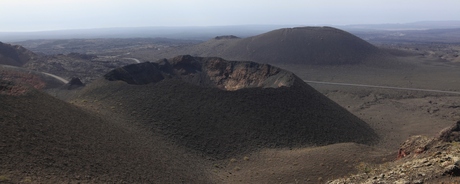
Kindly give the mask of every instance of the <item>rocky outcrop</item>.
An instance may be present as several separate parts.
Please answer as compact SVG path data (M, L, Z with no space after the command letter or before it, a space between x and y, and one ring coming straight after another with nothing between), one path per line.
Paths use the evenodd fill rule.
M420 154L424 152L428 149L429 145L430 142L431 144L432 139L427 138L429 137L421 136L412 136L402 144L401 145L399 151L398 149L398 154L397 159L401 159L406 157L410 155L410 156L414 156Z
M427 151L432 148L436 145L440 143L445 143L460 142L460 120L451 126L442 130L437 137L433 138L429 138L425 136L421 136L419 135L411 137L401 145L398 154L397 159L401 159L409 156L414 157Z
M460 121L457 122L457 123L448 128L447 128L440 132L438 139L445 142L460 142Z
M460 121L452 126L441 131L438 137L430 138L423 136L413 136L401 145L396 161L376 166L371 166L357 174L349 177L327 182L333 184L358 183L441 183L445 181L448 183L456 183L460 182L460 151L460 145L458 137Z

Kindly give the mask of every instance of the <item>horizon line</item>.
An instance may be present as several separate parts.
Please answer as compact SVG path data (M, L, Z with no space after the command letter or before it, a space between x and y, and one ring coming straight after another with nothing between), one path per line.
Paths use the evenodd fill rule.
M52 29L30 30L25 30L27 31L22 30L18 31L6 30L0 30L0 33L30 33L45 32L66 31L89 30L115 29L124 29L147 28L198 28L225 27L248 26L337 26L341 27L356 26L374 26L383 25L381 26L390 25L405 25L418 23L451 22L458 22L459 25L456 26L460 28L460 20L442 20L436 21L424 20L419 21L402 23L382 23L368 24L364 23L360 24L359 23L355 24L244 24L222 25L190 25L186 26L178 25L163 25L157 26L153 25L149 26L123 26L103 27L99 27L77 28L62 28Z

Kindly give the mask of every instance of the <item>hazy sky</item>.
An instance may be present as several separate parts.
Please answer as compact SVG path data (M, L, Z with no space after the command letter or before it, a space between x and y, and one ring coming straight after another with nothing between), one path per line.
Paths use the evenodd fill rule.
M398 23L406 23L419 21L442 20L460 20L460 0L0 0L0 31L29 31L67 29L112 27L168 26L208 26L231 25L260 24L285 25L331 25Z

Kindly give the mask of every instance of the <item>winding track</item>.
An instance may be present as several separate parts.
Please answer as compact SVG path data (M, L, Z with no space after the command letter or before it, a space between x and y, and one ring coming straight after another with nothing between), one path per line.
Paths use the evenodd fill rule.
M59 80L64 83L67 84L69 81L61 77L57 76L56 75L44 72L41 72L41 73L52 77L58 80Z
M384 86L372 85L361 84L343 83L328 82L314 81L304 80L304 82L314 84L336 85L345 86L363 87L372 88L388 89L399 90L414 91L429 92L442 93L449 94L453 94L460 95L460 92L454 91L449 91L430 89L411 88L403 87Z
M135 58L123 58L121 59L126 59L135 61L137 63L141 63L141 61Z

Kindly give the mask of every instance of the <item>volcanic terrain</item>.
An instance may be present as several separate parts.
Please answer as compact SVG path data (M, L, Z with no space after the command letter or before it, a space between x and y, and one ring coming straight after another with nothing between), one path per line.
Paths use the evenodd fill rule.
M225 166L228 159L233 164L238 164L233 159L241 157L248 164L247 168L260 167L261 159L272 157L268 153L286 149L294 149L311 154L313 159L327 148L308 151L309 147L341 143L338 148L352 150L357 148L369 150L368 146L348 143L374 144L379 139L367 124L310 87L292 73L269 65L249 62L226 61L220 58L204 58L185 55L166 60L129 65L112 71L79 92L69 104L22 84L23 77L13 81L3 77L0 90L7 92L0 95L1 104L2 142L0 175L3 181L12 182L145 182L176 183L180 182L197 183L231 182L248 176L228 177L232 165ZM256 177L249 176L245 181L267 181L263 174ZM9 90L20 84L24 90L18 92ZM297 178L301 176L302 167L293 170ZM315 174L326 176L327 169ZM249 155L260 155L255 157L249 162ZM273 167L277 162L270 163L265 167Z
M194 46L187 42L181 46L174 46L176 42L160 46L150 40L135 39L125 43L125 39L89 40L38 40L49 47L35 48L52 53L66 53L45 56L28 51L20 46L3 44L0 50L0 126L0 182L13 183L219 183L321 183L339 178L332 183L392 182L411 183L458 182L458 123L436 136L440 130L459 120L458 84L460 76L455 60L458 54L454 42L447 45L421 43L412 49L406 43L397 45L387 44L383 50L344 31L328 27L303 27L281 29L251 37L221 36ZM64 85L58 76L71 81ZM112 43L121 42L118 49ZM132 45L139 40L140 46ZM73 51L88 52L79 54Z
M250 62L226 61L220 58L204 58L185 55L166 60L161 60L156 63L146 63L129 65L112 71L105 75L105 79L100 80L88 86L78 98L90 101L96 100L104 106L113 108L117 113L124 114L133 121L139 121L152 129L156 134L161 134L173 140L177 143L183 145L204 155L216 158L224 158L264 148L297 148L316 145L324 145L342 142L354 142L368 144L376 143L377 137L367 124L322 95L291 73L269 65Z

